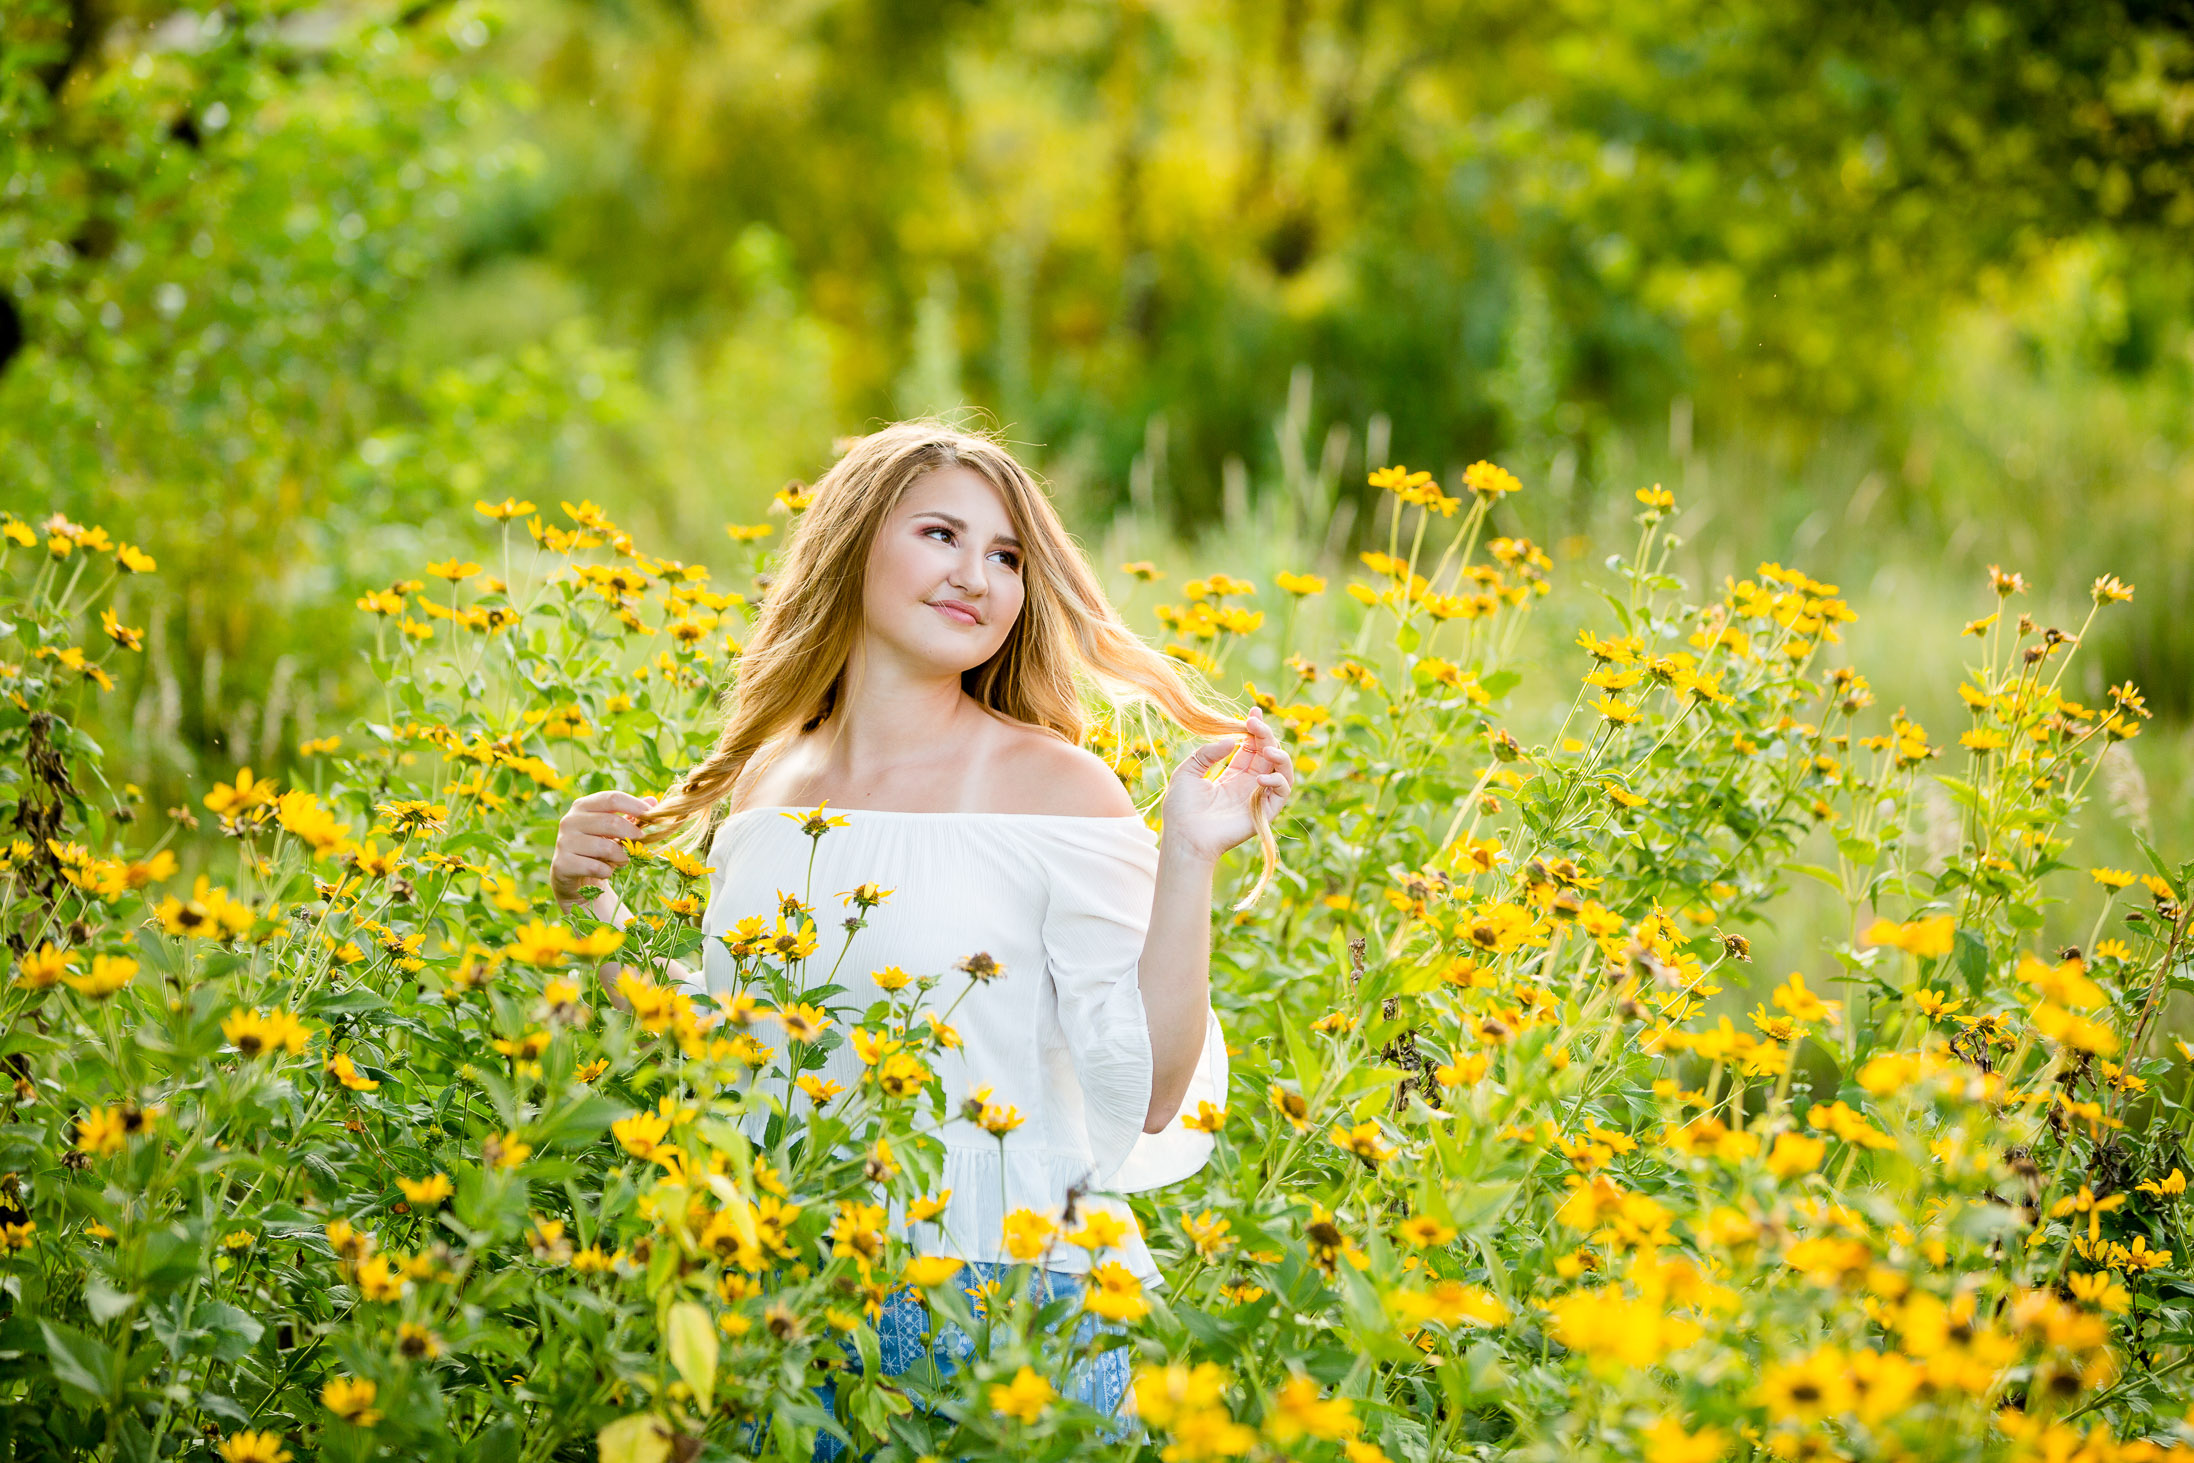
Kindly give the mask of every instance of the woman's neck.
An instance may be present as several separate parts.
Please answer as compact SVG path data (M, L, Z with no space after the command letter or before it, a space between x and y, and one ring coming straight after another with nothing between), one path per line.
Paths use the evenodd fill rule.
M859 719L859 709L826 715L817 726L766 746L758 756L770 759L746 794L733 807L812 806L827 800L834 807L895 809L906 811L960 811L988 806L1006 780L1011 723L959 691L963 709L953 721L900 736Z

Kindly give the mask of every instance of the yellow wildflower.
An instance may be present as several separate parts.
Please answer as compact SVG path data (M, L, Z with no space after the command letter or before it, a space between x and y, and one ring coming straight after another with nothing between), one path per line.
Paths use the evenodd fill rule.
M902 1279L909 1285L919 1289L931 1289L948 1283L964 1269L965 1261L955 1257L930 1255L911 1258L902 1271Z
M399 1177L398 1185L408 1202L414 1206L429 1207L438 1205L454 1193L454 1185L448 1175L437 1172L422 1180Z
M225 1463L290 1463L294 1455L282 1446L282 1435L274 1430L246 1430L225 1436L217 1451Z
M223 1036L246 1058L270 1055L283 1049L294 1055L302 1053L309 1039L309 1032L293 1015L279 1008L268 1013L236 1007L224 1021L221 1028Z
M1084 1310L1114 1321L1132 1321L1141 1319L1149 1313L1149 1303L1143 1295L1141 1283L1123 1264L1108 1260L1095 1265L1089 1272L1084 1289Z
M344 1421L362 1428L371 1428L381 1419L382 1413L372 1406L377 1392L376 1384L371 1380L338 1376L328 1381L321 1390L321 1402L328 1410Z
M1327 1441L1352 1436L1360 1427L1360 1420L1354 1416L1352 1402L1346 1397L1321 1398L1318 1384L1306 1376L1294 1376L1284 1383L1274 1397L1265 1421L1266 1435L1276 1443L1286 1446L1305 1436Z
M1006 1216L1003 1227L1004 1245L1015 1260L1024 1262L1036 1260L1048 1249L1058 1226L1052 1217L1025 1208L1012 1211Z
M1024 1363L1009 1384L992 1384L988 1394L993 1411L1000 1415L1012 1417L1025 1424L1032 1424L1040 1417L1057 1395L1050 1383Z
M1954 915L1943 915L1905 923L1878 918L1866 931L1864 938L1867 944L1893 946L1921 958L1940 958L1949 954L1955 939L1956 919Z
M92 969L81 974L72 970L63 973L61 979L73 989L95 1000L102 1000L114 994L130 983L139 968L136 960L97 953L93 958Z

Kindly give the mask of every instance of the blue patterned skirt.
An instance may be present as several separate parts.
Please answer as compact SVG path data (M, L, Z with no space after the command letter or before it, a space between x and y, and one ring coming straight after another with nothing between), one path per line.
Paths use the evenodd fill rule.
M880 1368L887 1377L903 1373L926 1354L934 1358L938 1371L948 1374L974 1353L974 1340L952 1322L936 1318L915 1292L902 1291L887 1304L877 1326ZM1133 1415L1121 1416L1130 1381L1129 1351L1118 1347L1076 1364L1061 1394L1121 1419L1106 1431L1117 1441L1144 1435ZM1031 1271L1026 1296L1037 1302L1081 1294L1087 1277L1076 1272L1043 1269ZM1017 1267L988 1262L968 1262L953 1283L971 1293L977 1285L1005 1281ZM1118 1333L1125 1329L1088 1312L1078 1312L1073 1341L1084 1348L1100 1331ZM834 1463L844 1455L846 1446L828 1432L819 1433L813 1455L814 1463ZM827 1411L835 1404L835 1382L826 1379L813 1393ZM850 1341L844 1343L853 1366L861 1364Z

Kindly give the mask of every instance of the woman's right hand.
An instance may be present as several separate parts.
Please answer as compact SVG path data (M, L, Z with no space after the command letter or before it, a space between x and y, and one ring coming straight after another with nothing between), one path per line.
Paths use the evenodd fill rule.
M630 815L645 813L658 801L654 796L638 797L612 789L586 794L575 801L559 822L558 835L549 870L552 893L561 907L568 907L593 887L605 886L616 870L631 857L620 841L634 836L639 830Z

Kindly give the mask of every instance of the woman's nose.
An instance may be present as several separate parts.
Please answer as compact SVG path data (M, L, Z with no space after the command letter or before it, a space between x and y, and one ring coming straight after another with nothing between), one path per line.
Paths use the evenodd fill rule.
M977 553L972 558L963 557L947 577L955 587L979 594L987 588L986 568L981 555Z

